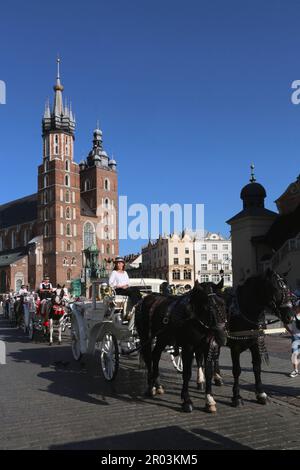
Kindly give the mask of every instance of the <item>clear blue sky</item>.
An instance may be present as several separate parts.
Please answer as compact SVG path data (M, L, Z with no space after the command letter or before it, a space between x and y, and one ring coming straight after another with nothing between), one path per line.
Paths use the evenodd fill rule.
M240 189L249 180L249 165L253 161L256 167L256 177L267 189L266 207L275 211L274 201L299 173L300 133L300 107L291 103L291 82L300 78L300 2L296 0L138 0L34 1L13 1L1 3L0 58L0 79L7 83L7 105L0 105L0 148L1 166L0 203L35 192L37 184L37 166L42 159L41 119L46 98L53 98L57 52L62 57L61 72L66 97L71 98L77 121L75 156L77 163L90 151L93 130L98 118L104 134L104 147L118 162L120 195L128 195L129 203L205 203L205 228L230 234L225 221L241 209ZM143 241L122 241L120 247L121 254L138 251Z

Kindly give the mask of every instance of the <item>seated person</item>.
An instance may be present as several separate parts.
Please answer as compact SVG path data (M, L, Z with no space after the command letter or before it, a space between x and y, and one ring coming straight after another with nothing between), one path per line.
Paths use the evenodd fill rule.
M115 289L117 295L125 295L129 297L134 306L142 297L138 287L129 287L129 278L127 273L125 270L125 262L123 258L117 257L115 260L114 270L112 272L109 279L109 285Z
M43 280L39 287L39 295L41 302L41 314L45 316L46 310L46 305L47 299L51 298L53 289L51 282L50 284L49 276L45 275Z

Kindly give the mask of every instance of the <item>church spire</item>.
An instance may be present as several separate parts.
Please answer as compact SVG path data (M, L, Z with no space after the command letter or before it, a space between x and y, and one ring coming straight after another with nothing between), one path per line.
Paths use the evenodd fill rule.
M71 103L69 107L66 102L65 106L64 106L62 93L64 89L63 85L61 84L60 69L60 64L61 60L58 56L57 61L57 67L56 82L53 88L55 93L53 105L52 112L50 110L50 106L48 103L46 106L43 118L43 133L50 131L54 131L59 130L67 132L69 134L74 135L75 125L75 117L72 112Z

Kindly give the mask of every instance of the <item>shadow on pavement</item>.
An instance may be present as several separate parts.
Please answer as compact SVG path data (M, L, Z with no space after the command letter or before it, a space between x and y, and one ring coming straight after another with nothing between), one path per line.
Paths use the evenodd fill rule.
M120 435L85 441L73 442L61 445L54 445L49 448L52 450L64 450L68 449L85 450L164 450L172 450L176 449L185 450L204 450L242 449L246 450L251 448L223 436L219 434L201 429L196 429L190 432L176 426L171 426L145 431L128 433Z

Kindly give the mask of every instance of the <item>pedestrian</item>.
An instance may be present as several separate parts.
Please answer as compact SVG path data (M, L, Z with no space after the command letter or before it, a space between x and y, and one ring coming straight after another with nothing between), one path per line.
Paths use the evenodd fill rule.
M299 368L298 370L299 358L298 358L300 351L300 301L297 301L295 308L295 312L291 322L287 325L284 326L291 335L292 339L292 351L291 360L293 369L289 376L293 378L299 376Z

